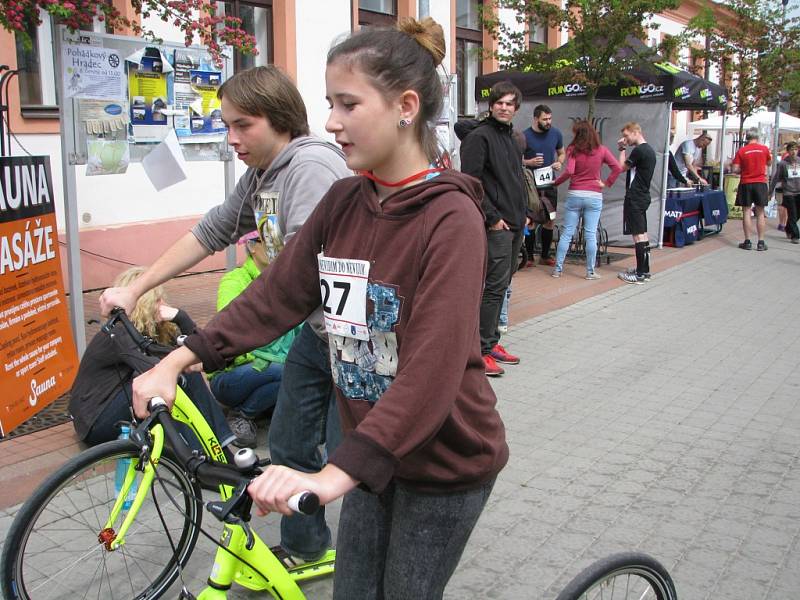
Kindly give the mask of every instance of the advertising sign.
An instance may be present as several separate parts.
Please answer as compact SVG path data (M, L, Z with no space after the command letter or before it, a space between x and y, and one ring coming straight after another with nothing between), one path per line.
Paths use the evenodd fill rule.
M0 397L0 438L70 389L77 369L78 361L70 325L61 272L52 182L48 157L0 157L0 360L2 364L0 375L3 393Z
M113 49L65 43L62 47L62 56L64 87L66 97L103 99L118 101L125 97L125 82L124 65L119 53Z

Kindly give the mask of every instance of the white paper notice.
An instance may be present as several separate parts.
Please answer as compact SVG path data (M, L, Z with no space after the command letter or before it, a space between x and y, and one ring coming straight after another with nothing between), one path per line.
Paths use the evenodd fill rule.
M170 129L167 137L150 152L142 161L143 168L156 189L160 191L187 178L186 171L186 164L174 130Z
M126 86L126 80L123 61L119 53L113 49L84 45L63 44L62 49L63 83L66 97L102 99L121 101L127 97Z

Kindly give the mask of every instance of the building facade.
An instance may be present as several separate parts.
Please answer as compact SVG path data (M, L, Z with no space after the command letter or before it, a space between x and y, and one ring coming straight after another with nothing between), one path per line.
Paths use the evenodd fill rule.
M328 110L324 86L325 61L328 48L338 39L363 26L390 24L404 17L433 16L444 28L448 42L444 66L457 77L453 92L459 115L475 115L474 76L498 70L497 60L481 53L495 44L480 23L481 0L234 0L218 4L223 12L243 18L244 26L257 37L258 56L234 56L235 70L271 62L284 70L296 83L306 103L312 132L331 140L324 128ZM130 165L126 174L86 178L84 166L76 166L83 289L107 286L116 274L131 264L149 264L209 208L219 203L224 195L223 163L188 163L188 179L157 193L137 162ZM20 74L10 81L7 123L12 133L11 154L49 155L57 198L62 198L61 148L53 21L47 20L31 33L35 48L27 51L13 34L0 30L0 55ZM650 42L656 45L661 36L678 34L692 16L711 0L686 0L679 9L654 18L661 28L652 34ZM528 42L554 48L568 41L568 32L554 29L537 28L528 32ZM181 32L153 17L143 23L165 40L182 41ZM676 114L673 121L680 142L693 115ZM224 256L208 258L199 268L212 268L224 265ZM111 0L117 8L133 16L129 1ZM499 16L505 23L515 24L515 15L503 8ZM58 213L59 228L64 229L63 205ZM244 172L244 165L236 164L237 176ZM95 31L101 31L103 23L95 23ZM691 50L683 59L691 63ZM718 81L718 74L712 70L711 78Z

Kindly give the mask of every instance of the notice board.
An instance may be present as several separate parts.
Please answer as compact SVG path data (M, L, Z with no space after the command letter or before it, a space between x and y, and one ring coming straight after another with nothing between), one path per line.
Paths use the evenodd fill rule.
M51 403L70 388L77 370L78 361L69 319L60 263L54 198L49 156L0 157L0 357L3 366L0 375L3 392L0 396L0 438Z

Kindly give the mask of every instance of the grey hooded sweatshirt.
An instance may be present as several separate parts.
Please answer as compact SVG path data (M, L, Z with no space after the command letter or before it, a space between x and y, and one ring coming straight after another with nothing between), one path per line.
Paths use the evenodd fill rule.
M314 136L301 136L291 140L275 158L266 170L249 168L239 180L234 190L223 203L209 210L200 221L192 228L192 232L200 243L212 253L221 251L244 235L257 229L256 211L274 214L277 227L277 244L280 248L299 230L313 210L334 182L353 174L346 166L344 155L337 146ZM314 315L308 319L315 331L324 337L321 315Z

